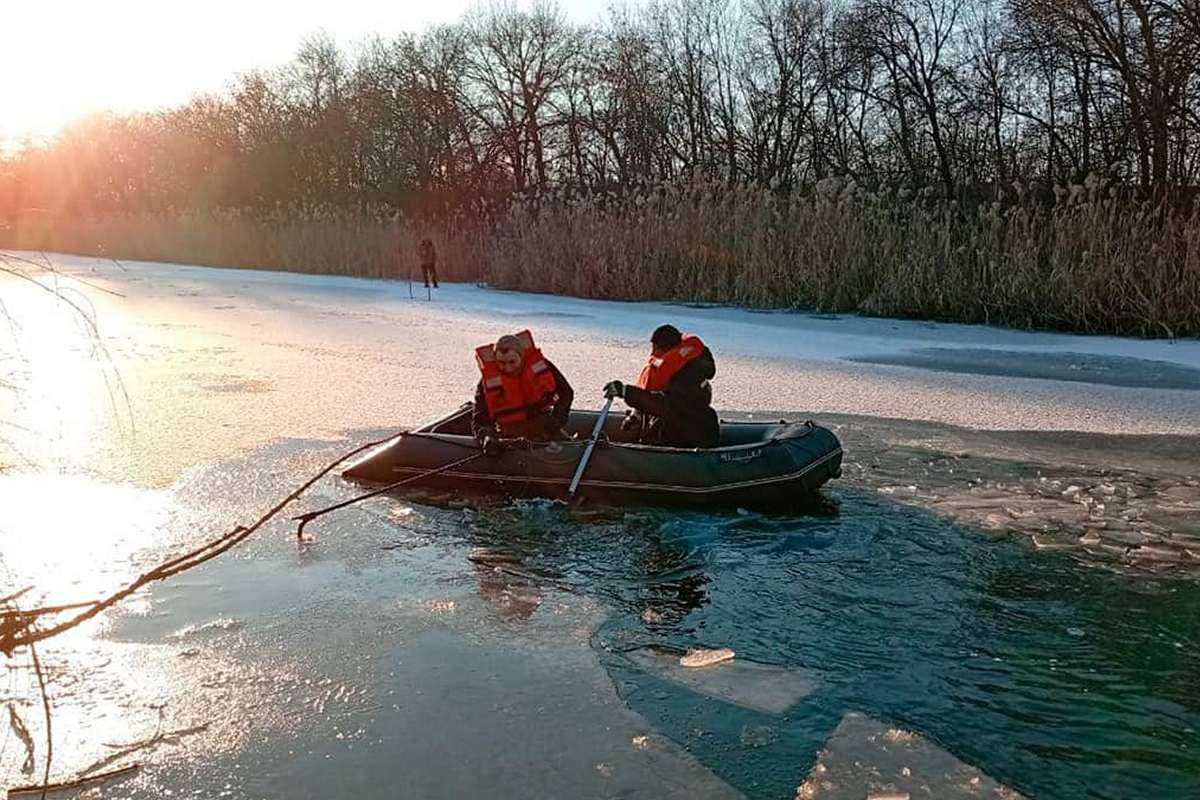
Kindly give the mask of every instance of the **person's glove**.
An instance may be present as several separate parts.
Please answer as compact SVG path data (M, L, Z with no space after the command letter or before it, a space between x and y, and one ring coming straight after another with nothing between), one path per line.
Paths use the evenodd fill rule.
M476 438L479 446L482 452L488 456L497 456L503 449L496 432L494 428L488 427L477 431Z
M604 395L606 399L617 398L623 398L625 393L625 385L620 380L614 380L605 385L604 390Z

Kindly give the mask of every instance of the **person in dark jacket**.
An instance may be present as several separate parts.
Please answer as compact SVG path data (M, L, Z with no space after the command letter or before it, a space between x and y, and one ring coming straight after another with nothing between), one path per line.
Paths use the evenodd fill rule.
M673 325L663 325L655 330L651 338L651 357L643 370L637 386L629 386L614 380L605 386L605 397L621 397L633 410L622 423L622 431L640 443L686 448L708 448L718 446L720 437L719 420L711 406L712 392L709 381L715 377L715 361L711 352L697 336L681 334Z
M537 348L529 331L523 331L515 335L502 336L494 345L488 344L476 349L476 360L481 372L481 378L476 389L472 422L472 432L483 451L491 456L501 451L501 439L518 438L545 441L568 438L564 431L573 401L573 389L560 371Z
M436 264L436 250L431 239L425 238L419 243L418 252L425 289L429 287L432 280L432 288L439 288Z

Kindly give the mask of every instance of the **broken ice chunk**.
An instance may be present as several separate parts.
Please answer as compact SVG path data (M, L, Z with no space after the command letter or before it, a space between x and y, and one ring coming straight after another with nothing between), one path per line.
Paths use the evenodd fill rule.
M700 648L688 649L686 654L680 658L680 665L686 668L703 668L732 660L735 655L734 650L727 648L710 649Z
M802 668L778 666L740 659L728 660L705 669L682 668L678 653L664 652L649 648L642 648L625 653L625 658L642 670L705 695L746 708L770 714L781 714L817 689L818 681L812 673Z
M846 714L821 751L805 782L797 788L796 800L898 800L902 798L937 798L943 800L1020 800L1020 795L912 732L892 727L855 712Z

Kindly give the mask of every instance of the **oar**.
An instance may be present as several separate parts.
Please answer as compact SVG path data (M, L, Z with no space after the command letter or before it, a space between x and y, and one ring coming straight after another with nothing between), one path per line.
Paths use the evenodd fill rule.
M569 487L568 495L574 498L579 485L610 410L614 398L610 397L601 411L583 455L579 463Z
M383 494L400 487L436 475L472 461L481 457L484 453L475 453L462 459L393 483L381 488L330 506L294 517L292 519L300 522L296 532L297 538L301 538L305 526L315 518L358 502Z

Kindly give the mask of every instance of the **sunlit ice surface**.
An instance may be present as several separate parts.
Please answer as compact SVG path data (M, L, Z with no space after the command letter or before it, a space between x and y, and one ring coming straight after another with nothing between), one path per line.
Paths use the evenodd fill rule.
M56 603L93 601L133 578L148 549L158 541L169 514L172 501L169 494L124 484L114 484L79 474L17 472L0 476L0 556L9 585L34 588L21 599L27 606L30 600L45 599Z
M0 456L25 467L58 470L79 469L94 459L94 450L128 443L134 429L131 405L121 376L121 368L110 347L121 327L121 314L105 309L102 323L96 304L71 281L30 266L29 273L42 288L9 276L0 276L3 306L0 310L0 417L4 420L0 435ZM115 429L117 437L106 435L109 427Z
M0 311L0 595L19 594L11 607L27 610L60 605L76 606L41 618L37 629L52 628L86 611L88 605L127 584L164 553L164 533L174 512L171 493L111 479L88 469L99 453L133 446L133 417L118 363L110 348L121 332L121 313L98 307L75 281L29 264L22 267L38 284L3 275ZM150 736L179 713L178 691L187 681L161 647L110 642L105 637L114 614L151 614L148 592L138 592L117 608L97 615L40 644L38 652L51 706L57 767L51 770L52 781L92 766L101 772L120 744L146 731ZM41 695L30 648L22 647L3 658L0 699L8 707L4 745L0 750L0 783L11 786L40 782L47 753Z
M416 796L791 796L847 709L927 734L960 758L1035 797L1185 796L1195 785L1196 592L1190 580L1151 570L1129 576L953 521L918 508L956 498L971 480L1003 498L976 503L985 519L1001 511L1031 525L1053 512L1078 539L1079 517L1108 531L1143 503L1181 514L1194 503L1195 485L1172 486L1171 507L1156 498L1174 474L1103 476L1103 457L1031 436L999 442L1022 458L1044 452L1091 465L1050 474L977 456L996 437L887 420L831 419L839 411L1051 430L1076 422L1098 430L1195 431L1194 393L992 377L779 356L808 334L786 329L772 339L712 312L654 305L606 304L448 287L432 301L414 302L392 283L326 278L72 260L81 276L125 293L122 299L81 289L97 307L97 321L129 394L136 430L112 410L92 360L91 426L75 430L57 411L34 425L57 436L55 446L29 449L65 489L84 466L95 486L66 492L133 509L94 568L117 584L158 557L249 520L345 449L444 411L471 395L473 345L529 323L589 406L610 373L633 373L645 356L644 335L661 314L679 314L719 346L721 406L765 414L773 408L839 424L849 449L846 478L828 488L836 510L812 517L677 513L643 509L568 509L533 499L495 506L448 496L381 497L317 522L312 543L297 544L290 520L280 520L234 552L144 592L93 627L44 647L55 705L57 779L165 731L175 737L125 755L143 764L142 781L111 787L104 796L391 797L402 784ZM727 646L775 676L771 685L685 685L653 667L660 654L695 646ZM37 695L25 664L16 669L20 714L40 742ZM359 488L334 478L318 483L304 510L351 497ZM22 773L21 747L12 745L3 762L8 785L36 782ZM1024 495L1055 507L1030 515ZM1101 498L1084 507L1072 483ZM9 456L15 480L33 471ZM783 715L762 711L795 700ZM730 319L774 319L737 311Z
M0 595L25 590L12 604L26 610L61 604L88 604L129 583L147 564L161 558L160 539L173 511L170 493L103 481L87 475L49 472L0 474ZM109 641L108 634L114 615L152 615L149 592L136 593L113 611L105 612L36 646L52 712L54 757L52 780L68 778L92 768L96 771L129 763L122 750L150 737L188 727L198 715L186 691L205 675L161 645ZM0 781L10 786L38 784L44 773L46 724L31 648L23 647L0 659L0 701L8 705L6 745L0 750ZM47 629L86 610L86 606L43 617L38 627ZM15 734L22 728L29 738Z
M280 723L273 708L259 709L252 687L266 685L288 688L303 684L305 674L288 659L273 659L266 670L251 661L230 661L229 651L215 652L208 646L213 635L239 635L241 621L208 615L222 585L209 582L181 610L159 608L152 588L142 589L107 611L36 645L52 713L53 749L52 783L136 764L142 768L111 789L119 796L160 796L156 782L176 767L180 751L210 759L240 745L251 732L272 729ZM86 610L86 603L106 597L240 513L253 513L254 495L238 506L219 500L228 490L217 471L203 489L153 490L82 474L48 471L0 474L0 595L23 591L12 604L26 610L57 604L84 605L43 618L40 628L49 628ZM37 785L45 765L47 728L31 648L23 647L0 659L0 702L8 707L0 759L0 786ZM130 636L131 620L143 620L139 629L154 635ZM212 796L212 786L207 784L199 796ZM172 593L186 578L172 582Z

